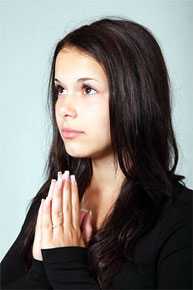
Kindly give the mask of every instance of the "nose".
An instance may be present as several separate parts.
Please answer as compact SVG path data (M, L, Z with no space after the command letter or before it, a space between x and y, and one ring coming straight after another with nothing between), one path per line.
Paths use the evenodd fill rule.
M68 95L66 95L62 98L57 100L56 107L56 109L61 117L67 119L72 119L77 117L77 111L75 107L75 99L72 97Z

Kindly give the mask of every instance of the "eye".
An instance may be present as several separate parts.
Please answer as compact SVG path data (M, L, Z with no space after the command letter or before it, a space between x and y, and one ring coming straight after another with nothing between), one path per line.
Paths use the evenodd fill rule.
M59 85L55 85L57 86L55 87L57 95L63 95L67 93L66 90L66 89Z
M84 95L91 95L96 93L96 90L91 87L86 85L85 87L84 85Z

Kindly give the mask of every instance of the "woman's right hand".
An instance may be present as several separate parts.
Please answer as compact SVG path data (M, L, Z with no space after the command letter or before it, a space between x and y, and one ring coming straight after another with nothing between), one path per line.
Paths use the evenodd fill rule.
M85 244L89 244L88 243L91 238L92 234L92 219L91 212L89 212L86 210L82 209L81 211L80 209L80 222L81 230ZM41 204L38 212L37 223L36 222L35 234L32 252L34 260L35 259L41 261L43 261L41 250L41 212L42 204Z

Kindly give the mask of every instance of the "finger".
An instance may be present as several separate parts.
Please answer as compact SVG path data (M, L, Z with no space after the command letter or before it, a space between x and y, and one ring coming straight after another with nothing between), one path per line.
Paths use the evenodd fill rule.
M38 212L38 214L36 224L36 234L39 234L41 231L41 220L42 210L43 200L42 198L41 202Z
M89 212L85 217L83 220L81 227L82 231L82 235L85 242L86 243L88 243L90 241L92 234L93 230L92 223L92 213L90 210Z
M62 201L62 189L63 185L62 174L61 172L58 172L58 179L54 187L53 195L52 200L52 221L53 225L54 225L58 226L63 224L63 218Z
M41 225L42 233L42 248L47 248L50 243L50 240L52 240L52 227L50 211L50 205L51 201L47 198L46 200L43 200L42 211L41 215L42 219Z
M79 223L81 227L81 225L83 220L86 215L87 215L88 211L89 210L83 209L80 210L79 219Z
M41 249L41 220L42 204L42 199L41 202L38 212L37 220L35 230L35 234L33 246L33 257L38 260L42 260L42 257L40 249Z
M65 171L64 175L64 179L63 196L63 204L64 224L64 228L68 228L71 224L72 226L72 213L71 196L71 188L70 184L69 171Z
M79 199L78 188L76 180L74 175L72 175L70 176L71 184L71 192L72 208L72 222L75 229L80 228L79 220L80 208L80 203Z
M53 197L54 188L56 183L56 181L57 180L53 179L52 178L51 183L48 194L48 197L51 201Z

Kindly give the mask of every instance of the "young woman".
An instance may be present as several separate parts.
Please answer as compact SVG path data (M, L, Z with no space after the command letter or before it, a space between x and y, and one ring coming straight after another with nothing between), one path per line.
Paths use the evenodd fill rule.
M179 159L171 120L169 79L165 63L159 46L150 32L142 26L131 21L115 19L103 19L88 25L83 26L69 34L57 44L53 58L49 87L53 129L53 138L47 166L47 180L33 200L20 234L2 262L2 289L192 289L191 277L192 273L192 191L186 188L182 182L183 177L174 173Z

